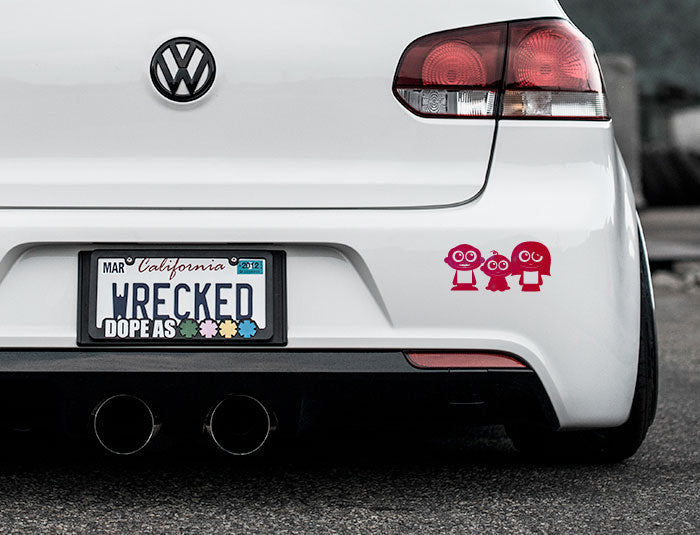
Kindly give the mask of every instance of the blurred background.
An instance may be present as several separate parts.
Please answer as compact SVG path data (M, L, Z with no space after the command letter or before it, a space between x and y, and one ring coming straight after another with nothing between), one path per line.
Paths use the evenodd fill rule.
M637 190L638 203L653 206L700 205L700 0L653 0L648 2L633 0L560 0L561 4L577 26L592 39L600 56L618 140Z
M630 172L654 267L671 268L678 261L700 261L700 0L560 0L561 5L576 25L593 41L599 56L605 79L610 108L614 121L617 140ZM698 267L694 282L700 287L700 267Z

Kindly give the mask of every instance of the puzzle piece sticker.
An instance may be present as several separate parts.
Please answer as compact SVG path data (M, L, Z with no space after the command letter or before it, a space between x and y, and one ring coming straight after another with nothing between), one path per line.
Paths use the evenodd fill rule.
M222 321L219 327L219 333L223 338L230 339L235 337L238 332L238 327L235 321L231 320Z
M201 322L199 328L199 333L205 338L209 339L213 338L217 335L218 331L218 325L214 320L208 319Z
M192 319L185 319L180 322L179 328L180 334L184 337L188 339L195 337L197 334L199 329L196 321Z
M238 333L245 339L249 339L255 336L258 328L256 324L253 320L248 320L248 319L240 322L238 329Z

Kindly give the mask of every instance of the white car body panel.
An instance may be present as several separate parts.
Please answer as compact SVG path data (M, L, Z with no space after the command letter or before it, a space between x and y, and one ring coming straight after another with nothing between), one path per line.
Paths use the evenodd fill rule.
M24 349L76 348L78 252L108 246L183 244L249 246L287 251L288 348L493 350L517 354L538 373L563 428L616 426L629 415L637 370L640 302L639 251L632 191L609 122L500 121L488 176L496 120L428 120L412 116L390 92L395 69L405 47L417 37L445 29L516 19L565 16L555 0L507 0L479 3L448 0L392 2L360 1L345 5L316 1L245 3L246 17L233 2L87 2L42 3L40 18L33 2L5 1L0 29L3 74L0 151L0 347ZM539 293L450 292L453 271L442 261L449 249L464 242L508 255L514 246L529 239L545 243L552 255L552 272ZM214 87L201 101L184 106L166 101L152 87L147 68L153 51L166 39L185 34L208 44L219 66ZM0 364L0 369L22 371L22 364ZM480 289L487 280L478 273Z
M343 4L310 0L223 3L216 0L193 3L179 0L100 2L77 0L41 3L41 18L34 2L11 0L4 3L0 31L0 46L10 52L0 57L3 80L0 131L0 207L169 207L173 208L368 207L427 206L460 203L476 195L484 185L495 125L495 120L419 120L404 109L390 92L399 58L408 44L421 35L446 29L512 19L563 15L555 0L501 1L481 4L452 0L394 2L365 0ZM199 39L210 48L218 63L215 84L203 99L183 106L169 101L155 91L149 76L149 62L156 48L165 40L183 35Z

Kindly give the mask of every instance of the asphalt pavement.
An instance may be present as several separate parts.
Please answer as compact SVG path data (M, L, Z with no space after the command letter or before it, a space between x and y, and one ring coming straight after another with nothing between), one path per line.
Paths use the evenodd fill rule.
M455 533L698 533L700 529L699 442L700 386L700 290L662 287L657 296L661 349L660 401L657 419L639 453L629 461L617 465L588 466L530 463L515 452L500 427L475 428L458 440L420 439L394 444L370 436L348 444L323 439L280 455L240 462L217 456L209 458L150 455L139 459L116 460L97 456L80 458L38 451L11 454L0 461L0 533L160 533L167 534L252 533L327 534L378 533L405 534Z

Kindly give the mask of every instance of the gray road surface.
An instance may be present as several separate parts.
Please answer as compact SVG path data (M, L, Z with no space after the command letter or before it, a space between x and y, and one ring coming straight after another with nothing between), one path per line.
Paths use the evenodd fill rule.
M500 428L475 429L463 442L419 442L374 449L371 441L344 448L329 443L323 448L272 459L236 464L224 459L152 458L122 462L97 458L82 460L29 455L4 459L0 464L0 533L198 533L339 533L421 533L698 533L700 522L698 446L700 403L700 291L676 292L666 289L657 297L662 351L660 407L657 420L638 456L623 464L608 466L561 466L526 463L511 447Z
M681 260L700 261L700 207L669 208L657 208L643 210L640 214L650 256L652 262L667 262Z

